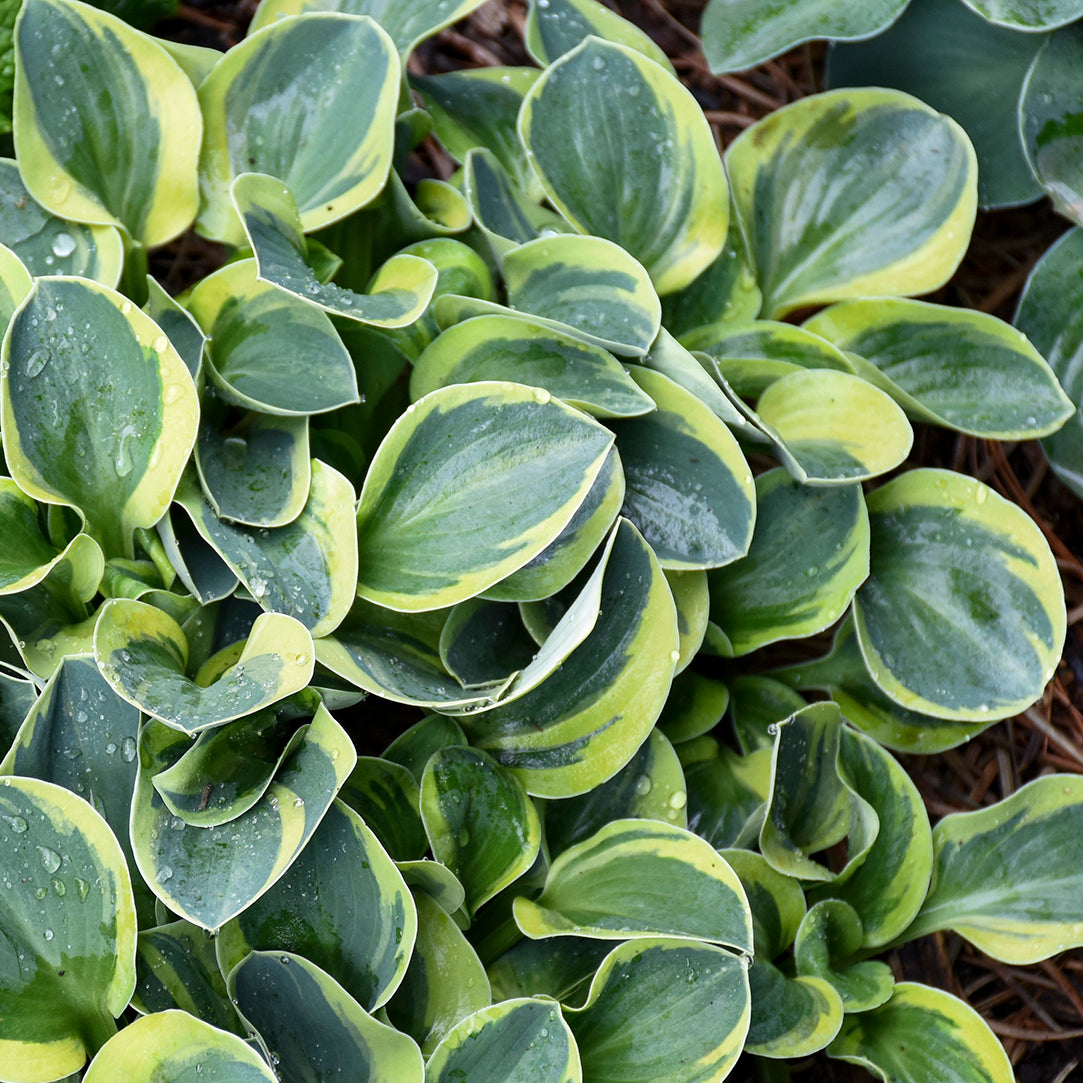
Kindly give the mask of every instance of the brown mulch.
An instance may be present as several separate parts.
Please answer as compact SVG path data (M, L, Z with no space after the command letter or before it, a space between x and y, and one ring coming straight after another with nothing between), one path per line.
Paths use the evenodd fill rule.
M1083 504L1051 475L1037 443L1001 444L922 428L918 434L911 465L943 465L980 478L1028 511L1046 535L1062 572L1069 613L1069 633L1064 658L1042 701L1020 716L994 726L962 747L933 757L902 757L933 817L997 802L1031 779L1050 772L1083 773ZM972 1004L1003 1042L1021 1083L1065 1083L1083 1080L1083 951L1072 951L1034 966L1010 966L988 959L953 934L937 934L893 953L887 958L898 976L944 988ZM706 0L610 0L611 5L651 34L671 58L679 75L701 104L722 150L745 128L776 108L820 89L824 45L816 42L740 75L711 76L694 33ZM980 213L970 250L952 281L935 295L935 300L982 310L1010 320L1024 282L1036 261L1069 224L1043 201L1027 208ZM490 0L481 9L419 48L410 67L434 73L467 66L530 64L521 44L526 0ZM239 40L255 7L255 0L192 0L155 29L164 37L223 49ZM211 270L222 254L190 234L165 250L154 267L172 276L166 287L177 289ZM866 1071L820 1057L793 1068L797 1081L869 1080ZM428 169L446 177L451 163L433 143L421 148ZM743 1065L733 1079L756 1078Z

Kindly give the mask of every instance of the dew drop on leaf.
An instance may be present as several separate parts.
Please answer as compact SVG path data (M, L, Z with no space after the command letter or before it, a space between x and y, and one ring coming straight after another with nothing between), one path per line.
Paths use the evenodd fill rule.
M49 361L50 357L48 351L41 349L36 349L30 353L26 360L24 368L25 375L29 378L35 378L43 372Z
M121 744L121 756L124 761L130 763L134 761L136 754L136 743L133 737L125 737Z
M75 882L76 891L80 902L85 901L90 889L90 885L88 881L77 877L74 882Z
M46 941L50 941L54 938L54 934L52 929L44 929L44 938Z
M8 824L11 830L16 833L25 833L28 829L28 823L22 816L4 816L3 818Z
M74 238L69 234L65 232L58 232L54 238L51 245L54 255L59 258L64 258L72 255L76 248L76 243Z
M46 871L51 874L55 872L60 868L61 862L61 857L57 852L48 847L39 846L35 847L38 851L43 865Z
M63 880L59 878L53 878L52 885L53 890L58 897L63 897L66 893L66 886Z

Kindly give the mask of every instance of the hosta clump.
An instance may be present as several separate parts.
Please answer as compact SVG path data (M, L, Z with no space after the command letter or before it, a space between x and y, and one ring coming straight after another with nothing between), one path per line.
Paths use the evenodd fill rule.
M895 90L838 91L796 103L751 128L719 159L703 115L652 42L597 3L540 0L528 17L526 46L540 66L403 78L412 47L476 4L357 5L331 12L267 0L246 40L225 55L157 41L73 0L26 0L17 28L16 159L3 167L0 537L0 722L5 736L0 837L0 1079L51 1079L181 1079L192 1065L240 1079L721 1080L742 1054L779 1060L825 1050L887 1077L1010 1080L1001 1045L966 1004L931 987L895 982L878 951L948 927L1008 962L1035 960L1083 941L1079 895L1076 779L1040 779L997 806L930 823L915 789L888 750L945 750L1036 700L1060 656L1066 618L1055 562L1034 523L982 483L941 469L906 469L914 419L991 439L1052 437L1072 410L1047 363L1027 340L994 318L910 299L943 283L964 253L976 205L974 151L957 125ZM147 252L193 225L236 257L175 299L145 276ZM409 152L431 131L463 168L450 181L402 182ZM828 655L767 672L754 651L835 628ZM368 732L383 700L417 712L380 756Z

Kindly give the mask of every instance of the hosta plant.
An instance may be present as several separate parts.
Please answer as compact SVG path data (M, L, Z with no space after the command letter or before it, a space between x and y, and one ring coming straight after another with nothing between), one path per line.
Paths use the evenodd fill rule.
M1051 438L1073 410L1047 362L1027 339L994 318L912 299L947 280L965 251L977 202L975 152L957 124L897 90L836 91L796 103L751 128L720 157L701 111L652 42L597 3L537 0L525 27L533 67L406 76L411 50L477 4L265 1L246 40L225 54L161 42L75 0L25 0L16 28L15 159L2 165L0 419L0 733L0 1080L254 1080L720 1081L744 1053L773 1079L785 1060L824 1050L890 1080L1008 1081L1012 1072L999 1042L967 1004L932 987L895 981L879 952L945 928L1007 962L1037 960L1083 941L1079 780L1043 777L998 805L944 818L935 827L891 750L946 750L1037 700L1059 659L1067 621L1055 562L1037 526L982 482L938 468L907 469L915 421L991 439ZM193 227L233 257L176 298L146 276L147 254ZM451 179L402 180L413 148L431 132L461 166ZM758 651L832 631L831 649Z

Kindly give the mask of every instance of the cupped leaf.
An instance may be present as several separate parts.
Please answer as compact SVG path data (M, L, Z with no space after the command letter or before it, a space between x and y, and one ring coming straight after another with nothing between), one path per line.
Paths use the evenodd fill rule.
M623 514L641 530L666 569L683 570L720 567L744 555L751 540L756 513L754 485L749 467L732 433L707 406L661 373L638 366L632 376L658 407L645 416L611 422L625 474L627 488Z
M1078 164L1083 143L1080 132L1079 118L1083 108L1083 96L1075 82L1074 75L1083 59L1083 31L1077 26L1066 26L1056 32L1037 54L1026 79L1020 104L1020 124L1027 160L1043 189L1052 198L1055 209L1078 224L1083 223L1083 171Z
M285 526L255 530L217 518L189 474L181 484L176 497L205 541L212 547L265 611L295 618L317 638L331 632L342 622L349 610L356 583L357 566L356 529L353 517L354 489L341 473L317 460L312 460L310 492L299 515Z
M232 182L230 194L256 258L259 278L329 313L362 323L391 328L403 327L416 321L428 305L437 281L436 271L428 261L411 255L396 256L382 266L364 294L324 281L312 265L299 211L290 188L274 177L255 173L243 173Z
M654 410L653 401L635 384L611 353L523 319L492 315L474 318L448 328L424 350L414 366L410 381L411 396L416 399L444 385L502 379L539 387L572 406L599 418L634 416Z
M308 844L279 881L220 931L217 952L226 971L250 951L293 951L321 967L338 982L369 1012L386 1003L403 978L417 933L417 916L412 898L398 870L359 815L339 800L332 804Z
M775 112L739 136L728 148L725 159L737 211L764 296L764 314L773 319L802 306L873 294L927 293L950 277L966 248L976 209L976 161L973 149L959 125L907 95L887 89L839 90L806 98Z
M180 818L172 815L153 786L152 777L186 750L189 741L180 733L153 721L146 723L140 740L140 766L132 808L132 841L139 870L160 900L173 912L204 929L215 930L247 908L281 878L314 833L351 769L356 755L349 737L321 704L267 792L253 808L236 819L217 827L191 828Z
M542 894L534 901L520 895L514 902L514 918L520 929L532 939L568 935L614 940L661 936L671 936L715 942L749 953L752 949L752 926L748 903L738 877L711 845L683 828L653 820L615 820L559 856L551 865Z
M1034 963L1083 942L1083 925L1073 901L1079 898L1082 842L1076 824L1083 798L1083 781L1074 776L1054 775L1036 779L992 807L946 816L933 830L933 883L914 922L899 939L907 940L941 929L952 928L994 957L1015 964Z
M661 304L644 267L621 247L601 237L564 234L540 237L516 247L504 258L502 268L508 295L509 310L495 304L450 296L438 300L434 311L442 327L473 315L490 313L525 314L537 322L623 356L643 356L660 331Z
M744 1045L750 1019L748 976L744 961L719 948L706 944L660 938L628 942L615 948L600 965L583 1007L566 1013L580 1051L585 1079L605 1083L635 1079L663 1083L718 1083L730 1073Z
M429 757L441 748L467 744L464 732L455 720L439 714L430 714L401 733L384 751L383 758L407 768L419 786Z
M404 5L392 0L320 0L318 5L312 0L270 0L258 8L249 30L250 34L284 17L314 10L332 10L358 15L366 15L378 22L391 38L404 60L417 44L467 15L480 4L483 0L424 0Z
M677 674L681 673L690 665L703 643L709 621L709 596L707 575L704 570L668 570L665 575L677 609L680 657L677 664Z
M535 0L530 5L525 32L524 42L529 53L542 67L547 66L591 36L622 45L641 54L672 72L672 65L663 50L643 31L595 0Z
M337 221L373 200L385 186L392 161L395 113L401 75L400 59L388 34L368 17L322 12L310 12L267 26L230 50L200 85L198 97L206 124L200 162L200 186L203 204L197 225L206 236L232 244L243 243L245 235L228 193L233 179L243 173L263 173L278 178L292 192L306 232Z
M747 556L722 569L708 572L712 620L723 630L738 656L780 639L802 638L825 629L842 615L869 570L869 520L860 486L813 488L795 482L781 468L759 476L756 481L756 527Z
M327 315L296 297L258 278L254 260L231 263L201 281L191 294L188 307L210 340L207 358L207 372L227 401L242 408L278 415L304 415L329 411L358 401L356 377L351 359Z
M120 294L86 279L38 278L32 292L14 316L2 346L2 427L4 451L13 477L23 490L41 501L75 506L86 515L89 532L102 542L108 556L134 557L133 532L154 525L165 513L196 438L198 406L194 383L178 353L155 323Z
M439 389L413 405L394 425L377 452L365 480L357 512L360 560L358 594L383 606L408 611L437 609L474 596L530 561L560 534L588 493L609 452L613 436L584 415L551 399L549 392L520 385L487 382Z
M754 851L742 849L724 849L721 854L738 876L748 899L753 921L754 949L757 960L772 960L792 944L807 910L805 899L799 881L777 871L759 854Z
M827 57L826 78L828 87L888 86L912 94L961 123L973 143L978 159L978 193L980 206L990 208L1028 203L1041 195L1039 186L1025 158L1021 139L1011 137L1018 129L1018 112L1022 85L1036 53L1045 42L1045 34L1023 34L989 22L962 3L945 3L941 0L910 0L905 11L885 33L859 44L832 46Z
M115 599L104 605L96 625L94 641L95 658L103 675L118 695L145 713L189 735L254 712L303 689L311 679L314 662L312 643L307 630L292 618L276 614L261 614L248 637L207 684L186 675L190 645L181 627L167 613L139 600Z
M190 225L198 208L197 161L203 125L195 90L173 58L152 38L131 28L118 17L74 0L30 0L22 6L15 32L17 62L14 102L14 142L24 182L35 199L56 216L95 225L119 225L138 243L152 247L170 240Z
M146 278L147 300L142 308L165 333L174 346L194 380L198 379L205 350L206 338L190 313L157 282L149 273ZM96 277L88 273L87 277Z
M9 749L13 743L16 735L38 695L38 688L28 675L4 663L0 663L0 744Z
M519 121L522 140L550 201L581 231L617 242L645 266L660 294L684 288L719 255L725 242L729 208L727 184L712 134L699 105L669 71L631 48L589 37L550 66L526 96Z
M830 307L806 322L805 327L872 365L868 370L854 357L859 372L889 392L912 416L977 436L999 439L1027 439L1052 433L1072 414L1072 405L1042 355L1023 337L1006 324L984 313L915 301L884 298L846 302Z
M54 545L45 530L38 504L23 492L11 478L0 477L0 534L5 538L5 547L0 552L0 594L13 594L29 588L45 578L65 551Z
M794 372L774 381L760 397L756 409L757 420L776 442L787 469L802 483L837 485L866 480L891 470L905 459L913 444L913 431L902 409L883 391L858 376L832 370Z
M77 1071L115 1031L114 1019L127 1005L135 985L136 913L125 856L106 822L87 802L63 787L37 779L4 777L0 782L0 852L3 856L0 902L0 960L0 1076L29 1083L54 1079Z
M844 1017L844 1008L840 997L831 985L820 977L788 977L769 961L757 958L749 971L752 1004L751 1021L745 1049L758 1056L774 1059L785 1059L805 1057L826 1047L838 1033Z
M766 10L755 0L711 0L703 13L700 31L705 55L712 71L716 73L745 71L808 40L824 38L839 42L871 37L888 27L904 10L907 0L873 0L860 3L825 3L821 0L787 0Z
M685 777L688 793L688 828L720 850L729 847L754 846L763 823L771 778L771 755L766 747L743 756L721 745L711 753L684 761ZM691 742L678 750L682 753L696 743Z
M1032 32L1056 28L1079 18L1083 13L1083 4L1078 0L962 0L970 7L991 22L1021 31Z
M189 1073L200 1073L199 1078L215 1083L271 1083L277 1078L261 1057L239 1037L209 1024L184 1011L176 1009L155 1013L136 1020L111 1039L95 1058L84 1077L85 1083L110 1083L114 1080L124 1079L133 1083L158 1083L186 1078Z
M1083 229L1068 230L1043 256L1029 276L1014 321L1016 327L1024 333L1044 355L1073 403L1077 405L1083 400L1083 311L1079 304L1083 297L1083 278L1078 271L1083 265ZM1083 494L1083 416L1077 410L1060 430L1042 441L1043 448L1056 476L1078 495Z
M612 949L612 943L584 938L563 937L537 941L522 938L487 967L495 1002L521 996L547 996L565 1003L581 1000L580 992L593 976L602 960Z
M439 647L441 659L448 670L467 688L494 683L508 678L527 667L537 653L538 646L523 622L518 605L475 598L458 604L451 609L442 630Z
M453 871L466 890L466 905L470 914L530 869L540 849L541 829L537 811L519 780L484 753L463 747L438 750L429 760L421 781L420 812L435 858Z
M59 218L45 210L28 192L22 180L17 163L12 159L0 159L0 239L34 275L62 274L83 276L114 288L119 280L123 258L123 244L119 230L110 226L89 226Z
M421 890L414 897L418 920L417 937L408 967L395 994L385 1006L388 1021L418 1042L425 1056L429 1056L444 1036L462 1019L491 1002L489 980L477 954L453 920L437 902Z
M510 999L476 1011L459 1022L436 1046L426 1066L425 1083L452 1083L459 1080L482 1079L496 1083L512 1083L520 1079L530 1079L542 1083L581 1083L583 1077L577 1045L557 1003L550 999Z
M828 1055L862 1066L886 1083L922 1083L934 1077L948 1083L1011 1083L1015 1075L1002 1045L978 1013L961 1000L944 991L915 983L903 982L898 984L889 1002L871 1011L847 1016L838 1035L828 1048Z
M428 842L420 816L420 794L418 782L407 768L386 758L359 756L356 765L339 795L342 800L360 815L391 857L400 862L420 859L428 851Z
M1040 696L1060 657L1066 620L1060 580L1049 546L1033 521L1021 510L979 482L944 470L926 469L907 472L868 497L872 534L871 574L855 598L854 611L859 645L873 679L892 700L923 713L958 721L987 721L1020 712Z
M17 308L21 305L32 290L33 279L27 267L12 250L0 243L0 322L6 330Z
M373 1083L423 1083L424 1067L420 1050L412 1039L373 1018L331 976L300 955L276 952L252 952L229 973L228 984L239 1013L274 1052L283 1077L303 1083L318 1083L336 1076L350 1076Z
M520 698L482 714L462 718L473 744L513 771L531 794L549 797L568 797L586 792L615 774L643 743L662 709L679 655L675 613L672 598L654 553L631 524L620 519L605 565L598 618L590 633L551 676Z

